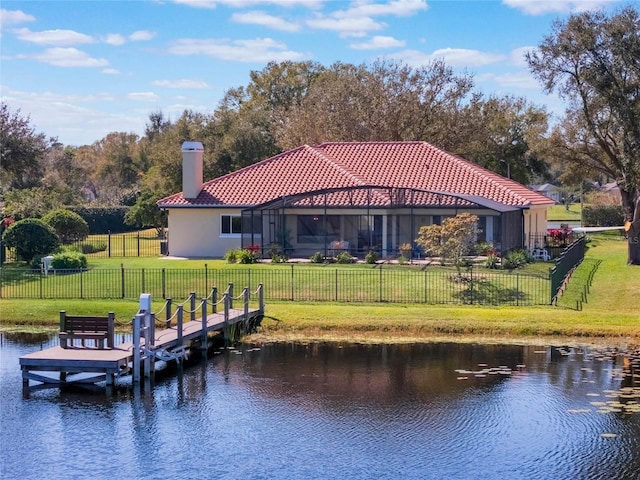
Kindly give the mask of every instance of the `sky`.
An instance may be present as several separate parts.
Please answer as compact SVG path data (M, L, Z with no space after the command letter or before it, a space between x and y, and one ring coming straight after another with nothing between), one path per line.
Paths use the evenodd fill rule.
M35 129L67 145L88 145L100 140L111 132L132 132L142 136L150 113L161 111L171 120L177 120L185 109L212 114L227 90L248 85L251 71L262 71L269 61L314 61L326 66L336 63L369 64L380 58L400 61L418 67L441 57L454 71L472 73L476 88L487 95L521 95L537 105L544 106L557 118L564 112L563 104L555 95L546 95L528 70L523 53L535 49L551 31L553 21L584 10L603 8L610 12L626 5L618 0L293 0L148 0L18 1L2 0L0 16L0 98L13 110L28 118Z

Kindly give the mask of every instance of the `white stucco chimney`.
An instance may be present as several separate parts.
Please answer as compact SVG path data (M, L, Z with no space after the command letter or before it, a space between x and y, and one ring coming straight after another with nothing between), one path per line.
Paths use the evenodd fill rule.
M204 150L201 142L187 142L183 143L182 147L183 163L182 171L183 175L183 196L187 199L195 199L199 194L202 188L203 182L203 154Z

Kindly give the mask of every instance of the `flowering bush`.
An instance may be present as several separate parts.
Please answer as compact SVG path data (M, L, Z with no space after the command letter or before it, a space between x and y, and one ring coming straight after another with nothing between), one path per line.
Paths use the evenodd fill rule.
M567 244L569 237L573 234L573 230L569 226L564 226L560 228L556 228L548 229L547 233L549 242L548 243L552 246L562 246Z

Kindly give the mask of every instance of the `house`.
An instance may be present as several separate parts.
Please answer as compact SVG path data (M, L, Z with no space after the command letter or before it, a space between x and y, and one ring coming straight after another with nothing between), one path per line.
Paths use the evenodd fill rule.
M183 147L183 191L162 199L157 203L160 208L168 211L169 255L190 257L222 257L228 250L253 246L267 258L272 248L291 256L308 257L317 251L326 254L332 248L342 248L355 255L363 255L372 250L384 257L397 255L400 246L407 243L414 245L420 226L440 223L446 218L461 212L471 212L479 217L478 241L487 241L500 251L526 246L546 234L548 207L554 204L552 200L518 183L424 142L373 142L327 143L315 146L305 145L204 183L202 177L203 148L199 142L184 142Z
M529 187L534 191L546 196L550 199L554 200L555 203L562 203L562 190L558 186L548 183L540 185L530 185Z

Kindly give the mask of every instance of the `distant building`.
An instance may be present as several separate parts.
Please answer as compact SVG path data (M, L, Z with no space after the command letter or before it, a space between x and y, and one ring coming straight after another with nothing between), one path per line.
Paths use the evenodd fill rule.
M559 187L555 185L547 183L540 185L531 185L529 186L532 190L541 194L552 200L556 203L562 203L562 193Z

